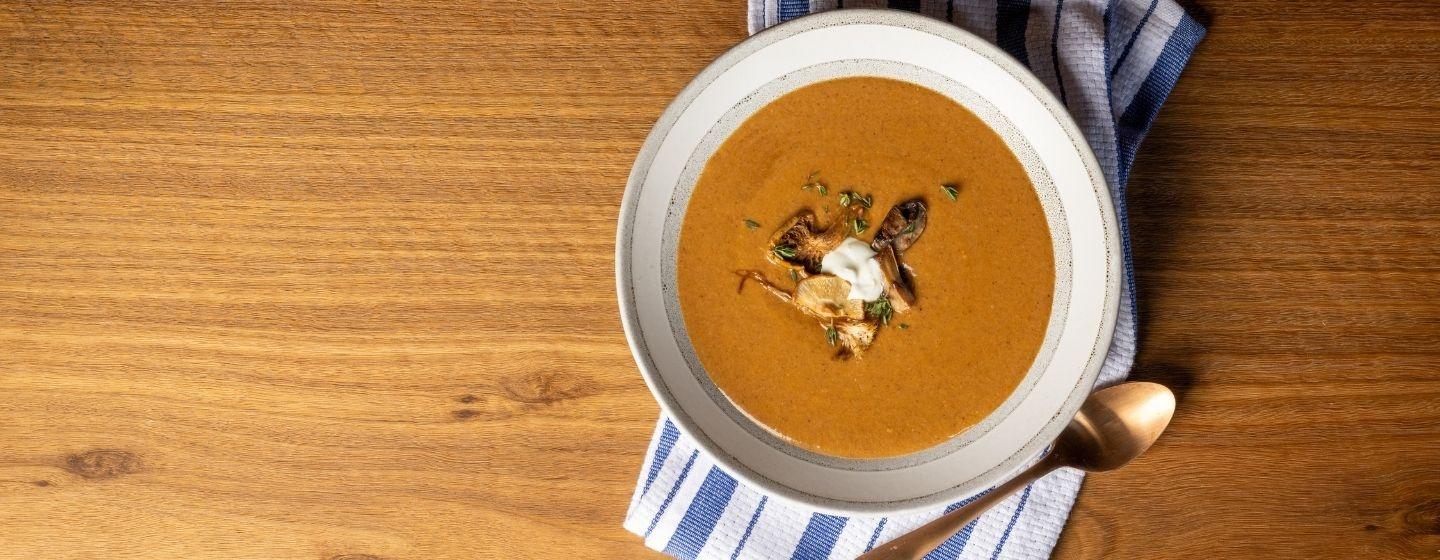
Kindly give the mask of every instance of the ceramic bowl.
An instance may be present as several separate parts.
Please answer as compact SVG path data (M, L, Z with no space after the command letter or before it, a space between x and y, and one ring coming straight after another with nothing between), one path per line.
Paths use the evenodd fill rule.
M839 10L802 18L764 31L737 45L700 73L669 105L645 142L632 171L622 205L617 234L617 290L624 327L637 364L665 414L728 472L765 492L818 510L844 514L887 514L948 504L988 488L1035 457L1056 437L1090 391L1110 343L1121 291L1121 249L1116 218L1104 177L1086 141L1061 104L1022 65L992 45L954 26L909 13L878 10ZM847 459L817 454L790 444L750 420L715 387L693 351L678 302L676 276L678 237L689 197L710 155L747 117L777 97L818 81L851 76L879 76L911 82L944 94L974 112L999 133L1027 171L1046 214L1052 238L1056 270L1052 312L1041 349L1015 393L981 423L941 445L909 455L882 459Z

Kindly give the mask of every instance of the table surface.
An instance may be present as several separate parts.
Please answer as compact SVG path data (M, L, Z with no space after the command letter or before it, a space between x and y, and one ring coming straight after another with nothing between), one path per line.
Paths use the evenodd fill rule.
M650 555L620 524L657 411L626 350L613 295L613 227L631 159L667 101L707 62L746 35L739 2L533 1L472 3L255 2L218 8L165 2L0 3L0 448L0 558L634 558ZM1137 557L1410 558L1440 555L1440 4L1368 1L1262 2L1201 2L1211 31L1147 140L1128 188L1144 338L1134 377L1170 384L1181 398L1174 425L1149 456L1123 471L1090 477L1058 548L1059 558Z

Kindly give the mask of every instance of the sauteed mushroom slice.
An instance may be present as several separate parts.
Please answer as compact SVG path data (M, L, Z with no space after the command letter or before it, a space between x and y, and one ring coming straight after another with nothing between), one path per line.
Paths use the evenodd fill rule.
M871 244L872 248L878 252L885 246L894 247L897 254L902 253L915 243L923 232L927 221L927 207L922 199L914 199L896 205L892 207L881 224Z
M909 277L901 267L896 249L890 245L886 245L879 250L876 257L887 280L886 295L895 313L903 313L909 310L915 303L915 296L909 281Z
M850 283L833 275L822 274L803 279L798 284L795 294L795 303L812 314L824 318L840 318L859 319L863 318L863 303L858 300L847 299L851 287Z
M846 360L853 357L860 357L867 348L873 343L877 327L873 321L837 321L832 325L821 325L828 331L833 328L836 334L836 345L838 349L835 355L835 359Z
M807 274L819 274L821 261L824 255L839 245L845 238L845 231L840 219L825 229L821 229L814 214L807 210L799 213L784 224L772 237L768 257L772 262L797 269Z

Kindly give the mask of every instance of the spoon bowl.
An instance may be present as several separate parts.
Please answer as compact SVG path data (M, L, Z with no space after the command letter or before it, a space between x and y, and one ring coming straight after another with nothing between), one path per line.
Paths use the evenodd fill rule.
M1092 472L1113 470L1121 467L1145 452L1157 440L1172 418L1176 403L1173 393L1162 385L1146 382L1130 382L1100 390L1091 395L1057 440L1050 456L1066 465Z
M860 556L860 560L885 560L920 559L1012 493L1060 467L1071 467L1093 472L1113 470L1122 467L1145 452L1156 441L1172 419L1176 404L1173 393L1162 385L1146 382L1129 382L1102 389L1090 395L1052 446L1050 452L1033 466L987 493L917 529Z

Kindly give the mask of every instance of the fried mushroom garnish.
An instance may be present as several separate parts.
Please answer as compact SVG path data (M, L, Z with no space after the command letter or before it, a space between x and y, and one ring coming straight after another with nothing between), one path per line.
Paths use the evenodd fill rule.
M864 218L870 198L842 192L841 204L829 223L822 225L811 210L803 210L782 225L771 237L767 260L786 269L795 285L794 291L782 288L769 281L761 271L739 270L741 291L748 280L757 283L771 295L815 320L824 331L826 339L836 349L834 357L839 360L858 358L871 346L881 324L890 321L893 314L906 312L915 306L916 298L909 266L902 262L902 254L918 240L926 225L927 209L923 200L915 199L892 206L870 244L886 278L885 292L882 298L869 302L849 299L850 283L838 277L820 272L822 259L851 235L857 235L866 228Z
M894 313L904 313L915 305L915 295L905 269L901 267L897 252L893 246L887 245L879 250L876 256L887 281L885 294L889 301Z
M825 254L837 247L846 237L846 219L849 215L850 210L843 210L840 216L827 226L822 228L813 212L805 209L792 218L774 233L770 241L770 251L767 256L771 262L812 275L820 273L821 261Z
M873 321L867 320L865 321L838 321L831 325L824 325L828 333L834 328L837 351L834 357L840 360L844 360L861 357L866 349L873 343L878 325Z
M928 211L922 199L914 199L896 205L892 207L881 224L871 244L872 249L880 252L883 246L893 247L898 255L906 250L916 242L925 229Z
M824 318L838 318L861 319L864 314L862 301L849 299L848 294L851 288L850 283L838 277L826 273L805 278L798 283L795 294L795 304L812 314Z

